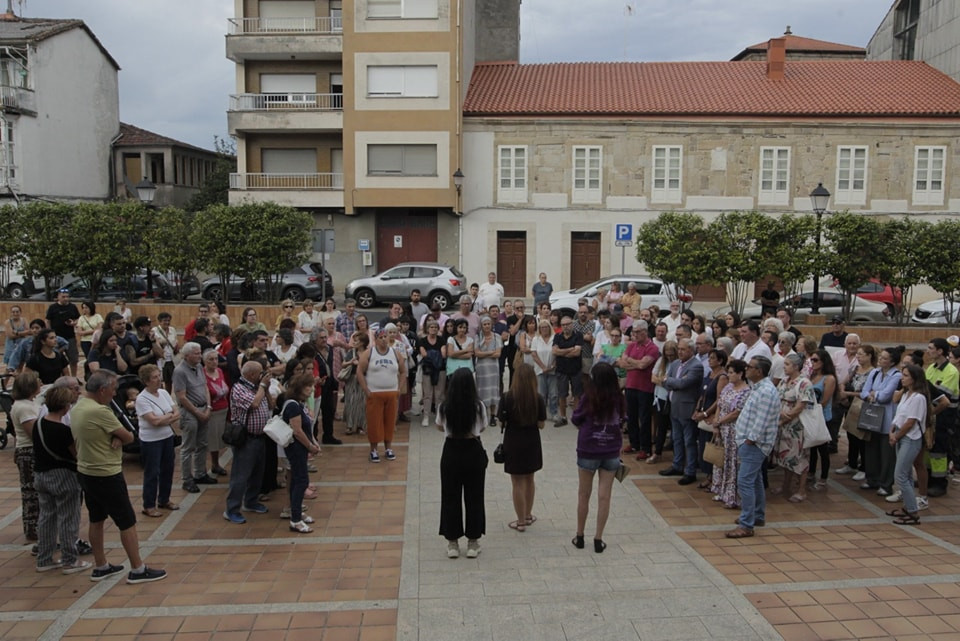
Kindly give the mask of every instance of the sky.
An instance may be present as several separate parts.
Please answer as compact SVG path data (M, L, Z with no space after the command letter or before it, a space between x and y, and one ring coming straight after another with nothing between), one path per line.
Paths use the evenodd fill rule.
M521 63L560 62L728 60L744 48L782 34L788 24L795 35L864 47L892 4L892 0L523 0L521 6ZM229 95L236 91L234 64L225 58L225 34L234 10L234 0L13 0L17 15L40 18L82 18L120 65L120 116L122 121L201 147L212 149L215 137L227 138L226 113Z

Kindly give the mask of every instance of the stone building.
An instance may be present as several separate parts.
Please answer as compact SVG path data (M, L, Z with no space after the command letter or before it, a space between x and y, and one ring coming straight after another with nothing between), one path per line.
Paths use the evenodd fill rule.
M556 287L572 287L615 272L644 273L632 250L615 247L617 224L637 226L669 210L698 212L709 218L723 211L810 212L809 192L821 181L832 193L830 210L847 209L873 215L911 214L935 217L960 213L960 182L952 178L960 161L960 85L923 62L786 59L785 37L769 41L765 60L720 62L519 64L513 62L477 64L464 105L464 239L462 269L469 275L496 269L510 295L524 295L539 271L546 271Z

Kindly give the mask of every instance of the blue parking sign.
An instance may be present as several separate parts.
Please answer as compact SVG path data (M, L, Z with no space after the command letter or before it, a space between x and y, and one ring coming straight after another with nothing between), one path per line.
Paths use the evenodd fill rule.
M617 224L615 234L617 246L630 246L632 243L632 224Z

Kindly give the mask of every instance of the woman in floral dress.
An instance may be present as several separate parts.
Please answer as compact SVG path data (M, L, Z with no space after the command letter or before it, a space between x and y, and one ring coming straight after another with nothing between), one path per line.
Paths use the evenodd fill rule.
M746 364L743 360L735 359L727 363L726 371L729 381L721 392L717 402L717 410L714 416L714 431L721 436L725 452L723 467L714 466L711 491L715 494L714 500L721 502L729 509L739 508L737 485L738 464L737 455L737 445L735 441L735 431L736 421L749 395L751 390L745 379Z
M774 457L777 464L784 469L783 485L780 491L790 502L798 503L806 499L806 480L809 470L809 449L804 449L803 436L803 426L799 415L806 407L812 407L817 403L813 386L809 380L801 374L804 359L798 354L788 354L784 359L784 376L778 387L781 399L781 408L778 440L774 452ZM795 493L791 494L795 479L799 479L799 485Z

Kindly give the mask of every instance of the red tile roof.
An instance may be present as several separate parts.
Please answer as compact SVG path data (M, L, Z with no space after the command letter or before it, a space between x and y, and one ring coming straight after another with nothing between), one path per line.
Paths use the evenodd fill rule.
M787 60L784 79L777 81L766 78L766 61L633 63L566 63L521 65L513 62L476 64L463 107L464 115L608 115L767 116L838 116L960 117L960 84L923 62L909 61Z
M780 37L785 40L785 46L788 53L804 52L817 53L846 54L864 56L866 52L865 48L802 37L787 33ZM751 53L766 52L769 40L747 47L732 59L737 60Z
M213 155L215 152L173 139L126 123L121 122L120 127L119 136L113 146L118 147L166 146L173 146L195 150Z

